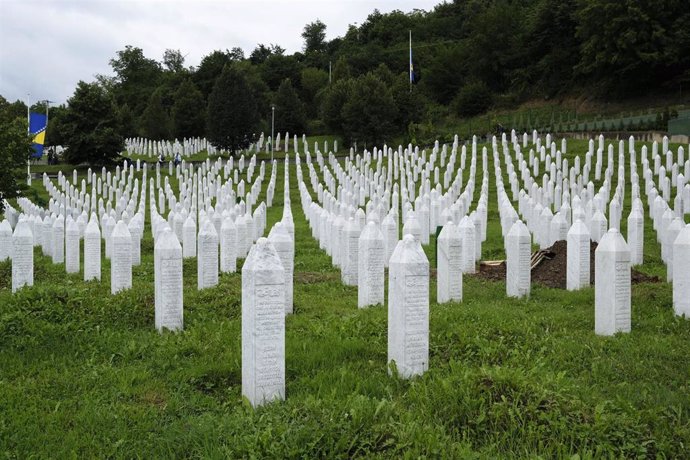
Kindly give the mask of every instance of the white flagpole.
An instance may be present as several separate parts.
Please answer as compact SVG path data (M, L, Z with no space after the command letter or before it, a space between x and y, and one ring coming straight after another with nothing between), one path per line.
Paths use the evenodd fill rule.
M412 89L413 75L412 52L412 41L411 30L409 30L409 90L411 93Z
M27 93L27 135L30 135L30 93ZM30 156L27 160L27 185L31 186L30 158Z

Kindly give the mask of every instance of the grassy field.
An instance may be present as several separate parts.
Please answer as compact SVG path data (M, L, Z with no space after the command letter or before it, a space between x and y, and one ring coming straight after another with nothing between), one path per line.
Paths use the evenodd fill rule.
M594 335L594 290L587 289L574 293L533 285L530 299L505 299L505 284L464 276L464 302L438 305L434 278L431 282L430 363L426 375L407 381L387 375L387 307L357 308L357 289L341 285L340 276L312 236L300 207L294 166L291 162L291 193L296 235L294 314L286 319L286 400L254 410L241 398L241 274L221 275L218 287L196 291L196 259L184 261L185 331L159 334L154 329L153 249L148 220L142 247L142 265L134 269L133 288L112 297L109 292L110 268L104 257L102 283L84 283L81 275L65 275L64 265L55 265L36 251L35 286L11 295L11 263L0 263L0 454L7 458L46 457L134 457L409 458L422 456L455 458L540 457L690 457L690 321L673 317L669 283L633 285L632 333L603 339ZM496 186L491 173L488 236L483 253L486 259L503 258L496 202ZM645 272L666 275L648 217L645 229ZM283 191L283 169L280 163L274 203L280 204ZM282 206L268 209L268 228L282 216ZM584 153L585 143L569 141L569 155ZM48 198L39 181L34 181L35 196ZM630 208L628 183L623 223ZM434 239L426 249L431 257Z

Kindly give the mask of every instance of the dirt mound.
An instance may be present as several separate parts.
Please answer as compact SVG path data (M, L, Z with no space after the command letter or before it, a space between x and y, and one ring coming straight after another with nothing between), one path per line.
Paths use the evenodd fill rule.
M563 240L557 242L552 246L543 251L543 260L535 267L531 270L531 279L533 283L539 283L546 286L554 288L566 289L567 279L567 242ZM479 270L475 276L483 279L494 280L505 280L506 276L506 266L505 261L494 264L480 264ZM631 280L634 284L646 282L660 282L661 280L655 276L650 276L633 269L631 272ZM595 278L595 251L598 243L590 242L590 282L593 286Z

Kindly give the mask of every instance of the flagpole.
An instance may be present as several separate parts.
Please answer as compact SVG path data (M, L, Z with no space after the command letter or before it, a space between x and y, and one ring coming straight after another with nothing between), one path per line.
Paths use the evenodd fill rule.
M30 93L27 93L27 135L30 135ZM31 185L30 161L30 155L28 159L27 157L27 185Z
M411 94L412 88L413 71L412 56L412 43L411 28L409 31L409 91Z

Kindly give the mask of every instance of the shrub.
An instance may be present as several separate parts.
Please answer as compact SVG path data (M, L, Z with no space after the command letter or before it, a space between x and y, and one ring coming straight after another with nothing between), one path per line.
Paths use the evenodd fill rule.
M452 103L453 110L460 116L471 116L483 113L492 105L492 95L488 87L482 81L472 81L467 83L459 90Z

